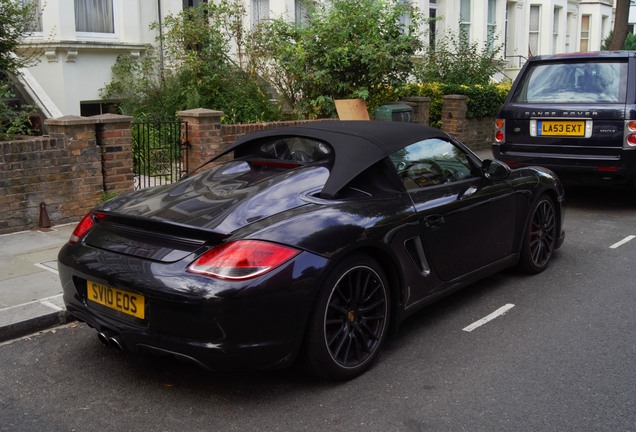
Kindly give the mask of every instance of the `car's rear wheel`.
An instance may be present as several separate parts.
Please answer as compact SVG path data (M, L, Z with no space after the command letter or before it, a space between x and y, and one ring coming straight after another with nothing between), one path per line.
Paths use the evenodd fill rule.
M375 359L386 336L389 321L390 299L387 280L382 269L375 260L365 255L356 255L347 258L337 265L327 278L321 289L311 318L305 343L305 360L312 373L334 380L350 379L366 371Z
M524 271L528 273L538 273L543 271L548 265L555 248L557 232L557 221L556 208L553 200L548 195L542 195L533 206L527 229L525 230L519 266Z

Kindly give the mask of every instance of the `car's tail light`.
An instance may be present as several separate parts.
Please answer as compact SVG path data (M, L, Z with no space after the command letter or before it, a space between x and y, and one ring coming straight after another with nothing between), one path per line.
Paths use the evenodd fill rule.
M496 126L495 134L495 138L496 142L500 143L505 141L505 120L499 118L495 120L495 128Z
M616 166L598 166L597 169L597 171L602 172L618 172L620 168Z
M78 243L81 239L96 223L96 219L100 219L106 216L101 213L95 213L89 212L78 224L75 228L69 240L69 244L74 244Z
M242 240L223 245L212 249L201 256L188 267L187 271L194 273L221 279L242 280L253 278L268 272L280 266L298 254L299 250L277 244L256 240Z
M625 144L629 147L636 147L636 120L627 120L625 123Z

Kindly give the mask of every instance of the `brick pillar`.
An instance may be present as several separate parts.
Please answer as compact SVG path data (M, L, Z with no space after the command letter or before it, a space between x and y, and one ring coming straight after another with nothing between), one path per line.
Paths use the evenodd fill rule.
M188 165L190 172L210 159L216 154L221 151L222 147L221 128L221 117L225 114L221 111L200 108L177 112L182 122L187 122L188 132L188 139L190 146L188 152Z
M132 144L131 125L133 117L125 116L114 114L105 114L97 116L91 117L97 123L96 132L97 143L101 149L101 153L103 174L103 192L120 193L132 191L134 187Z
M442 123L442 130L452 135L463 141L466 130L467 121L466 117L467 113L467 106L466 102L469 97L462 95L446 95L441 98L443 98L442 115L441 119Z
M49 213L58 212L66 218L77 220L82 217L93 207L98 203L102 195L103 187L100 149L96 144L95 119L76 116L66 116L58 118L44 120L49 132L49 137L55 142L60 143L67 152L66 159L60 160L59 172L60 178L57 184L57 193L60 197L54 202L47 202L51 207Z
M413 122L426 125L429 125L430 111L430 98L428 97L412 96L414 97L405 97L400 100L404 101L413 107L413 111L414 117Z

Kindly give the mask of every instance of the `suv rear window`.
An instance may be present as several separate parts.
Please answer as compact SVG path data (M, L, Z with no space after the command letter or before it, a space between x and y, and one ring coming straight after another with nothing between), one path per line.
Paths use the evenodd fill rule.
M594 62L588 60L584 62L571 62L543 64L539 63L530 70L524 83L513 97L511 101L521 103L624 103L626 98L627 76L627 62Z

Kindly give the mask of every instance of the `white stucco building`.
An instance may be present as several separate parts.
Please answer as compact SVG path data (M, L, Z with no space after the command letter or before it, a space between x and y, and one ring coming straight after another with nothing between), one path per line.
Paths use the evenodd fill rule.
M26 47L36 50L39 63L24 70L21 81L24 94L37 103L46 117L100 114L104 108L100 100L99 91L111 79L111 67L119 54L143 55L145 45L155 43L157 32L149 30L149 25L203 0L17 0L24 2L39 1L42 8L41 18L36 30L26 41ZM460 27L467 32L471 41L483 43L501 43L505 44L506 75L513 78L528 55L598 50L613 26L614 0L411 0L426 16L437 18L431 29L438 35L446 31L457 32ZM247 9L246 24L251 25L260 20L283 15L290 20L300 19L304 10L303 0L245 0Z

